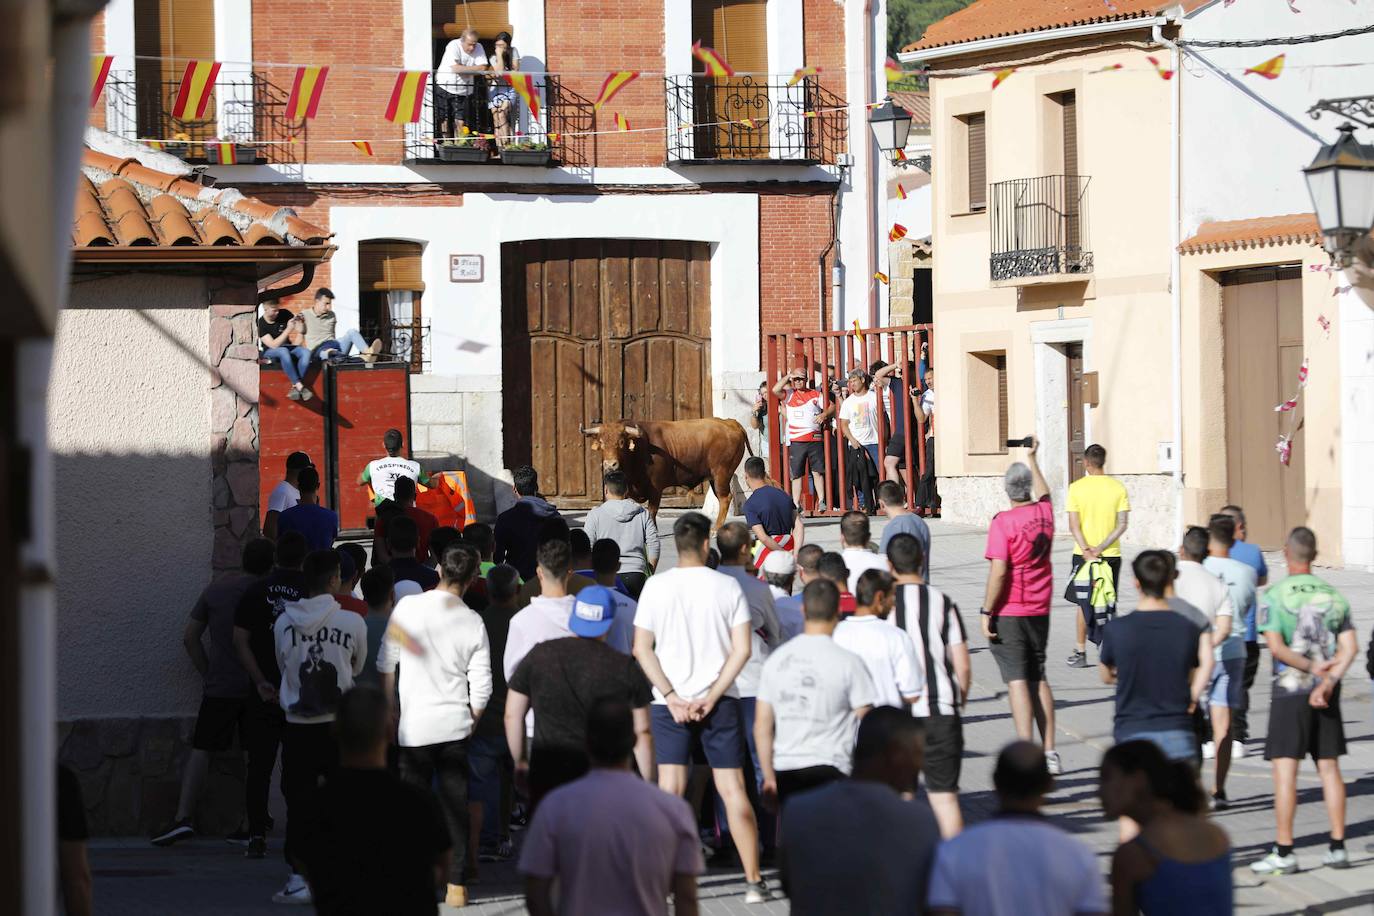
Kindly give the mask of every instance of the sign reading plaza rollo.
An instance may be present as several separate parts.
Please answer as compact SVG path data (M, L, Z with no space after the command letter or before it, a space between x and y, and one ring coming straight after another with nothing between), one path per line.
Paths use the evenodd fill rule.
M455 283L474 282L482 282L484 277L484 259L482 254L450 254L450 280Z

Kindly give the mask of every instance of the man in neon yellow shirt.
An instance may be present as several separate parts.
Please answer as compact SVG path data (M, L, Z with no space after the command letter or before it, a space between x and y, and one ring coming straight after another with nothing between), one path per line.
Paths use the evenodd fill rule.
M1067 496L1068 525L1075 542L1073 561L1069 577L1072 582L1082 564L1100 559L1106 561L1111 571L1113 588L1119 588L1121 557L1120 539L1127 528L1130 508L1126 489L1122 483L1105 473L1106 451L1101 445L1091 444L1084 452L1084 476L1070 485ZM1076 648L1066 661L1070 667L1085 668L1089 666L1086 655L1086 621L1079 614L1076 629Z

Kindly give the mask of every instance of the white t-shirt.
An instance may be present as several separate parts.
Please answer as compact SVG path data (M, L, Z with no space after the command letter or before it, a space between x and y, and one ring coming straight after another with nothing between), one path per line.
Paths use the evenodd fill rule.
M858 725L857 709L873 704L875 690L863 660L837 645L830 636L803 633L782 646L765 662L757 698L772 705L775 721L774 770L784 771L831 765L846 774L850 773L853 747Z
M764 662L772 650L782 643L781 628L775 609L775 602L771 588L743 567L721 565L718 571L731 577L739 583L749 606L751 618L751 656L735 682L741 697L753 697L757 695L758 684Z
M1060 916L1064 914L1109 912L1103 880L1091 850L1064 831L1037 817L1002 816L974 825L938 847L929 882L927 907L956 909L964 916L995 916L1012 912L1020 916Z
M1232 608L1241 608L1241 616L1255 600L1258 584L1258 573L1254 568L1241 561L1227 557L1207 556L1202 563L1203 567L1222 581L1228 592ZM1246 656L1243 624L1238 627L1233 621L1231 633L1215 650L1215 659L1219 661L1242 658Z
M279 513L297 505L299 501L299 490L287 481L283 480L276 484L269 495L267 507L268 512L275 511Z
M889 572L889 565L886 557L865 548L846 547L840 552L849 571L848 584L848 590L852 593L857 593L857 582L862 573L869 569L877 569L884 572Z
M471 53L464 51L460 37L451 41L447 44L439 65L437 79L440 87L456 94L469 95L473 93L474 77L470 74L456 74L450 68L454 65L465 66L486 66L489 62L483 46L479 43L475 44Z
M928 418L932 418L935 407L935 396L933 388L928 388L922 393L920 403L923 414ZM934 437L933 424L927 424L926 433L926 438Z
M571 595L554 598L540 595L531 598L529 604L511 618L503 660L503 671L508 681L519 664L534 646L545 641L572 635L568 625L575 603L575 598Z
M676 567L650 577L641 592L634 625L654 633L656 654L664 674L679 697L688 701L705 697L720 674L731 651L731 630L738 625L751 623L750 609L739 583L731 577L706 567ZM738 687L733 683L724 695L738 698ZM667 702L655 686L654 703L661 704Z
M395 480L404 475L418 482L422 470L418 462L398 456L387 456L373 461L367 465L365 477L379 498L389 500L394 497Z
M789 393L784 402L786 418L785 429L788 443L819 441L818 417L825 411L825 400L820 392L812 389L797 389Z
M464 739L471 733L474 723L471 708L484 709L492 693L492 671L488 638L482 619L458 597L446 591L436 590L403 599L392 612L382 651L377 659L377 669L384 673L396 670L399 662L398 689L400 702L399 745L406 747L419 747Z
M913 716L952 715L958 711L960 699L950 649L967 641L957 606L950 598L931 585L898 585L895 607L886 619L887 623L904 629L912 639L922 671L925 689L921 698L912 708Z
M607 644L627 655L633 653L634 623L637 607L636 601L613 587L610 591L616 603L615 615L606 639Z
M850 394L844 401L839 411L838 417L849 422L851 435L863 445L876 445L878 441L877 397L871 388L868 392L861 394Z
M836 644L860 657L864 661L874 685L874 705L904 708L908 697L919 697L924 689L922 670L916 656L916 650L909 634L904 630L884 624L882 618L871 615L855 615L842 620L834 631L833 638Z
M1204 613L1210 625L1215 626L1219 617L1235 617L1232 602L1226 586L1219 577L1211 572L1200 563L1179 558L1176 563L1177 577L1174 582L1175 596ZM1246 654L1243 644L1243 627L1238 635L1232 622L1232 635L1241 637L1240 658ZM1229 637L1217 650L1216 660L1221 660L1220 652Z

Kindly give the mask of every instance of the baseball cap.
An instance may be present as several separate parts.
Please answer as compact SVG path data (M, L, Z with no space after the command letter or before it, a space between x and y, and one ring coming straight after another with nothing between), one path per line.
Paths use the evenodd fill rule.
M762 570L765 574L788 575L795 573L795 563L792 553L785 551L770 551L763 561Z
M613 622L616 608L616 601L610 590L602 585L584 587L575 597L574 608L569 620L569 628L574 635L586 638L597 638L608 632Z
M297 451L292 453L287 457L286 466L286 470L300 470L314 465L307 453Z

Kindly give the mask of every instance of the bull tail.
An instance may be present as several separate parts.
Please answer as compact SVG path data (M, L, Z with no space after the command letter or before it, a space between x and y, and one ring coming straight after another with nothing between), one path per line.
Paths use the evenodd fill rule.
M745 447L750 457L757 457L754 452L750 443L748 435L746 433L745 440Z

